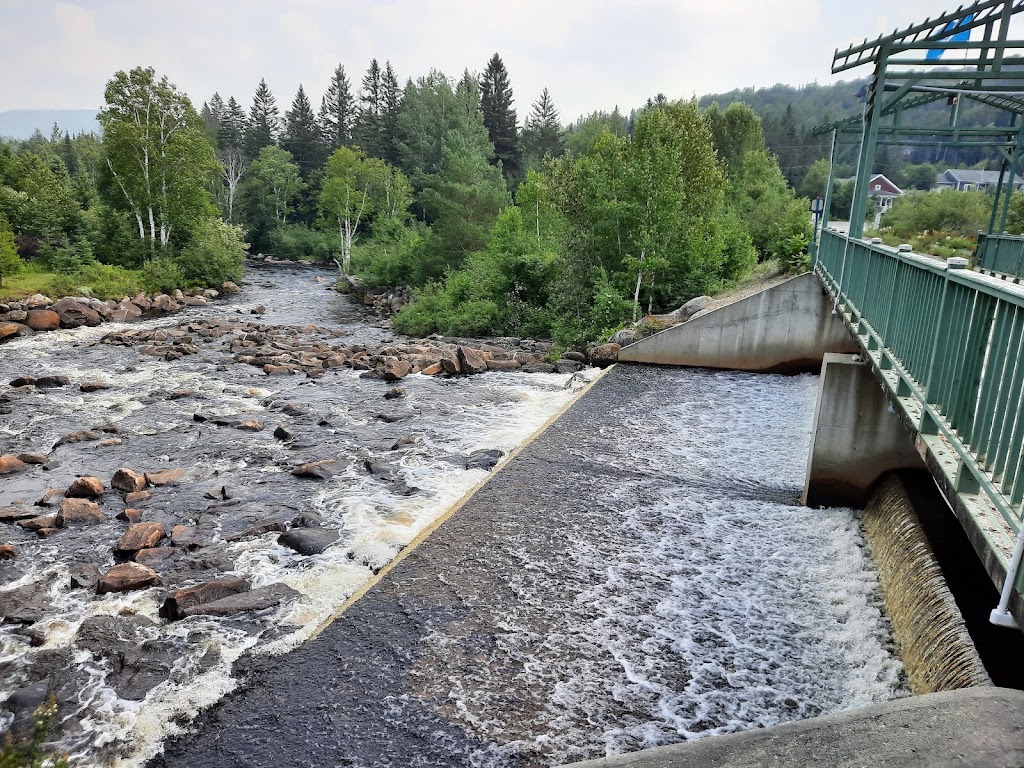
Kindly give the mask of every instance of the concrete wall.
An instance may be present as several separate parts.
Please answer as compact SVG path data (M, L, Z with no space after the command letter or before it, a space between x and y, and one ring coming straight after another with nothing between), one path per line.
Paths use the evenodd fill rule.
M700 315L686 322L623 348L619 354L619 362L630 362L729 369L756 372L795 372L818 369L825 352L855 353L860 350L839 315L833 315L831 301L814 273L806 273L754 295Z
M914 444L913 437L892 407L869 366L855 354L824 354L805 484L804 501L810 507L837 506L864 507L877 480L886 472L896 469L925 469L924 464Z
M612 757L577 763L563 768L865 768L934 768L941 766L963 768L992 768L1024 765L1024 692L998 688L972 688L904 698L860 709L766 728L719 736Z

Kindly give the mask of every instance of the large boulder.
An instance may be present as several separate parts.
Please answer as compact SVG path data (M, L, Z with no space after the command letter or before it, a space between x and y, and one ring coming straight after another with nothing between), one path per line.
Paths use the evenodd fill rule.
M31 309L26 314L25 325L36 331L48 331L55 330L60 327L61 320L59 314L53 311L46 309Z
M0 475L18 473L28 469L28 465L24 462L20 460L13 454L4 454L0 456Z
M590 364L596 367L603 368L610 366L617 361L618 356L621 346L616 343L608 343L593 347L589 350L590 358Z
M201 612L201 607L205 605L239 593L248 591L250 587L249 581L239 578L221 578L186 588L177 590L168 595L159 609L159 616L171 620L176 620Z
M110 483L111 488L126 494L134 493L144 490L146 486L146 480L144 475L126 468L119 468L112 477Z
M130 553L157 546L166 533L166 528L163 523L155 522L140 522L130 526L116 545L115 550L120 553Z
M708 308L712 301L712 297L706 296L699 296L690 300L671 313L681 322L686 322L698 313Z
M97 503L81 498L64 498L55 519L55 527L65 527L70 524L94 525L105 522L105 515L103 510Z
M624 346L634 343L642 338L642 334L635 328L629 328L617 331L612 337L609 342Z
M65 492L65 496L71 498L96 498L102 495L105 489L104 485L98 477L85 476L76 478Z
M314 555L322 553L326 548L337 541L340 535L339 531L333 529L319 528L297 528L283 533L278 539L278 543L303 555Z
M98 594L133 591L150 587L160 583L160 577L156 572L145 566L133 562L129 562L113 566L99 578L96 588Z
M487 371L487 362L481 353L477 350L460 345L457 349L458 360L463 374L479 374Z
M0 323L0 341L23 336L29 336L34 334L33 330L27 326L17 322L4 321Z
M95 327L101 324L102 320L98 312L86 304L70 297L66 297L53 304L51 308L59 317L61 326L67 328L75 328L83 326Z
M406 360L392 359L384 362L381 377L386 381L394 382L404 378L412 371L413 365Z

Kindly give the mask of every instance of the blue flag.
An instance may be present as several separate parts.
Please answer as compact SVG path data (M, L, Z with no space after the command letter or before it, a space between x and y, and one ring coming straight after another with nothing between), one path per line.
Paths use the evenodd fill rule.
M946 42L953 41L953 42L966 41L970 39L970 28L969 29L942 37L938 41ZM950 33L955 31L959 26L968 24L972 21L974 14L968 14L962 19L949 23L943 31L945 33ZM932 49L927 51L926 60L938 60L946 52L945 49Z

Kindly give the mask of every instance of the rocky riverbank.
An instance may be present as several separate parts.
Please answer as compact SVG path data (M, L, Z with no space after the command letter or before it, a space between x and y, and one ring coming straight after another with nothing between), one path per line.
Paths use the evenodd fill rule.
M527 339L403 339L361 304L326 288L326 275L274 267L250 272L245 292L224 302L196 304L178 316L141 316L131 325L104 301L111 328L94 302L74 300L100 317L68 315L68 328L6 342L0 397L0 730L29 723L32 709L52 694L59 702L60 746L88 765L131 764L233 686L233 662L248 650L292 648L559 407L588 376L582 354L550 361L550 343ZM29 307L27 302L7 312L52 311L57 302Z
M0 342L20 337L31 336L38 332L98 326L105 322L123 322L159 316L175 312L187 306L205 306L222 294L238 293L241 289L232 282L225 282L220 291L211 289L182 291L178 289L171 294L139 294L133 297L124 296L120 301L108 300L104 301L87 296L65 297L56 300L42 294L36 294L23 300L0 303Z

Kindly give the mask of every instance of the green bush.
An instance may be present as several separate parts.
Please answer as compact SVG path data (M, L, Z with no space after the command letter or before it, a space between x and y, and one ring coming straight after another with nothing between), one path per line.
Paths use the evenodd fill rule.
M52 730L57 711L56 700L51 696L50 700L33 711L33 727L31 733L17 738L8 733L0 747L0 768L69 768L67 757L46 747L46 740Z
M168 257L154 259L146 263L141 272L141 279L146 291L152 293L169 293L185 285L185 278L175 259Z
M244 234L241 228L230 225L219 219L210 218L198 223L190 240L176 260L184 280L184 287L207 287L218 286L228 280L235 281L240 280L244 273L244 260L249 244L244 241Z
M881 224L906 241L912 237L926 232L942 230L947 234L976 238L978 231L987 227L993 199L985 192L975 191L961 192L949 190L930 192L910 192L896 199L890 210L882 216Z
M326 232L313 229L301 224L281 224L271 231L269 238L271 252L277 257L292 260L310 260L328 264L341 250L338 232Z
M142 276L139 272L109 265L95 263L82 268L73 274L59 274L50 279L47 288L49 294L55 296L83 295L103 299L119 299L125 296L133 296L140 292L143 286Z

